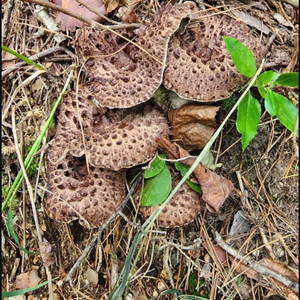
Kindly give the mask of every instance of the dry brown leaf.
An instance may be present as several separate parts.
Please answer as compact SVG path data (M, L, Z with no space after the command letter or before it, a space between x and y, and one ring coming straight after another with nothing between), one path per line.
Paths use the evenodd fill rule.
M88 268L85 274L85 277L89 283L90 283L92 287L96 287L98 283L98 273L94 270L89 267Z
M231 267L234 268L232 269L239 273L245 274L250 278L258 281L259 277L258 273L254 270L250 268L241 262L237 260L233 257L232 256L228 256L229 259L231 263Z
M168 116L172 126L173 138L176 142L187 150L200 149L204 147L209 140L213 134L217 125L215 120L216 114L220 107L208 106L203 106L196 103L192 103L184 105L177 109L170 111Z
M112 12L112 11L118 7L124 6L123 5L127 2L124 0L106 0L104 1L107 12L108 13Z
M208 242L205 239L202 244L205 249L210 253L212 257L216 257L220 263L224 266L227 266L227 256L225 250L218 245L212 245L210 246ZM210 252L213 251L213 253Z
M222 176L215 173L204 167L200 164L198 164L193 173L201 187L202 193L202 200L207 203L207 208L210 212L215 213L219 210L234 188L232 182ZM168 155L171 159L181 159L190 155L188 152L175 143L172 143L168 140L162 137L156 139L157 143L167 151ZM186 159L180 161L188 167L191 167L195 161L195 157L190 157Z
M39 283L40 279L38 275L36 270L32 270L32 271L24 273L22 273L16 277L16 280L15 285L16 289L24 289L29 288L35 286Z
M103 19L85 7L77 2L76 0L53 0L54 3L63 7L71 11L79 14L85 17L93 20L99 22ZM61 31L68 30L74 32L77 27L82 28L83 22L77 19L63 13L59 12L56 17L55 23L60 24ZM82 2L87 6L91 8L96 11L100 14L105 15L106 11L104 4L101 0L86 0Z
M44 237L43 242L39 242L40 254L45 267L47 267L51 265L55 262L55 260L52 256L52 246Z

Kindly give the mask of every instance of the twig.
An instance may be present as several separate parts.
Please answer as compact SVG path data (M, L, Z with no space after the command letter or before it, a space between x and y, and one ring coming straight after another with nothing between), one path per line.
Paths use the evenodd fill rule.
M214 234L215 236L215 240L218 244L221 247L228 253L234 257L238 259L255 271L260 274L272 277L291 289L296 293L298 293L299 289L299 284L290 280L286 278L280 274L269 269L270 268L265 267L260 264L255 262L251 259L242 254L237 250L225 243L225 242L220 235L216 230Z
M65 47L61 46L55 46L51 48L50 48L36 54L29 57L30 60L34 61L34 62L52 54L55 52L62 51L66 52L66 53L74 59L76 58L76 55L74 54L69 50ZM16 64L8 69L4 70L2 73L2 80L9 74L13 71L22 67L28 64L24 62L20 62Z
M7 37L8 30L8 26L10 22L11 13L14 6L14 0L8 0L6 6L5 12L3 20L2 38L2 45L4 45L6 41Z
M129 200L132 196L136 189L139 185L143 177L143 173L141 173L133 184L129 191L127 195L117 210L105 221L101 227L99 227L97 232L94 236L90 243L87 245L82 254L78 259L74 265L65 277L57 283L57 286L61 287L64 283L69 282L71 287L72 286L72 282L71 281L74 274L79 267L82 262L88 255L91 250L95 245L100 235L104 230L119 213L121 211L125 208Z

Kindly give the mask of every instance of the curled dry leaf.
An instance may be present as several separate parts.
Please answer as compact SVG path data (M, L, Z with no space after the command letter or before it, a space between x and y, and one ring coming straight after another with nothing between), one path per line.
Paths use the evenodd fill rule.
M227 266L227 256L225 250L223 249L218 245L210 245L209 242L205 241L204 240L202 244L205 249L210 253L212 257L216 257L220 263L224 266ZM213 250L213 254L212 252Z
M53 264L55 261L54 257L52 255L52 245L44 238L43 237L43 242L39 242L39 245L40 253L44 266L47 267Z
M22 273L16 277L16 280L15 285L16 289L26 289L37 285L41 279L40 279L36 270L32 270L32 271L24 273Z
M63 7L71 11L79 14L85 17L93 20L99 22L103 19L100 16L92 12L87 8L82 5L75 0L55 0L54 3ZM55 22L60 25L61 30L65 31L66 29L72 32L76 31L76 27L82 28L83 22L75 18L60 12L56 16ZM83 3L88 7L96 11L100 14L105 15L106 11L104 4L101 0L84 0Z
M170 121L172 125L172 129L173 139L175 141L185 149L187 150L200 149L204 147L209 140L213 134L217 125L215 118L219 107L209 106L202 106L196 103L192 103L184 105L177 109L170 111L168 116Z
M200 164L198 164L193 173L201 187L202 193L202 200L207 203L207 207L210 212L215 213L219 210L234 188L232 182L222 176L215 173L204 167ZM175 143L171 143L168 139L161 137L157 139L157 143L167 151L169 157L175 159L181 159L189 156L189 158L180 161L188 167L191 167L195 161L195 158L190 156L188 152Z

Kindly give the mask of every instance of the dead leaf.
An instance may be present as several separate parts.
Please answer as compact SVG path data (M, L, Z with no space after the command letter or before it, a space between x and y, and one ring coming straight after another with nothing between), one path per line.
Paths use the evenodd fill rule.
M76 0L53 0L54 3L63 7L71 11L98 22L102 21L102 18L85 7L77 2ZM77 27L82 28L83 22L77 19L63 13L59 12L56 17L55 23L59 24L62 31L68 30L74 32ZM100 14L105 15L106 11L104 4L101 0L86 0L82 2L87 6L91 8L96 11Z
M51 265L55 262L55 260L52 256L52 246L44 237L43 242L39 242L40 254L45 267L47 267Z
M207 203L207 208L210 212L215 213L219 210L234 188L232 182L222 176L215 173L204 167L200 164L198 164L193 173L201 187L202 193L202 200ZM189 156L189 158L180 161L188 167L191 167L195 161L195 158L190 156L188 152L175 143L172 143L168 140L162 137L156 139L157 143L167 151L169 158L174 159L181 159Z
M138 22L138 18L135 12L132 8L125 6L121 7L120 7L118 11L118 17L121 19L122 23L136 23Z
M172 126L173 139L186 150L200 149L204 147L209 140L213 134L217 125L215 120L216 114L220 107L210 106L205 106L194 103L184 105L177 109L170 111L168 116Z
M89 283L90 283L92 287L96 287L98 283L98 273L89 267L88 268L85 274L85 277Z
M229 261L230 259L232 269L237 272L240 273L247 275L247 277L258 281L259 277L258 273L254 270L250 268L241 262L235 259L234 257L230 256L229 257Z
M206 241L203 241L202 246L209 252L212 257L216 257L220 263L224 266L227 266L227 256L225 250L218 245L208 245L210 244ZM210 252L214 251L213 252L213 253Z
M32 270L32 271L24 273L22 273L16 277L16 280L15 285L16 289L24 289L32 287L37 285L41 279L39 277L36 270Z
M126 2L125 0L106 0L104 1L107 12L108 13L112 12L114 10L118 7L122 7Z

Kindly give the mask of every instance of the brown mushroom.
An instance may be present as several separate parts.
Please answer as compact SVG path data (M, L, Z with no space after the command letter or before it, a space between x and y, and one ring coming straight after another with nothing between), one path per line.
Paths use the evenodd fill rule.
M201 203L200 194L193 190L185 183L184 183L170 201L161 212L157 219L158 225L165 228L182 226L192 222L200 211L201 208L200 201ZM139 206L139 212L144 218L148 218L158 206L149 207L145 207ZM170 169L172 177L172 189L178 184L182 177L171 168ZM134 198L135 205L140 205L140 198L138 194Z
M93 104L79 95L77 104L75 92L70 92L60 105L60 112L57 127L57 131L53 141L49 144L49 149L57 149L49 153L48 159L53 163L63 160L67 152L76 157L80 157L85 154L89 164L95 167L108 168L113 170L117 170L130 167L144 163L153 157L158 147L155 138L161 135L167 137L169 133L167 121L163 115L150 103L141 105L128 109L111 110L107 109L98 110Z
M119 206L122 202L125 196L125 169L117 172L110 170L98 168L91 166L87 170L86 160L84 156L77 158L68 153L63 160L54 164L47 160L47 169L46 173L47 177L49 193L45 201L45 209L50 218L54 219L61 222L69 222L73 220L79 219L80 224L85 227L90 228L100 227L111 215ZM50 150L52 157L56 153L55 149Z
M88 89L94 96L101 106L112 108L128 108L144 102L150 99L150 98L161 84L166 61L167 46L170 38L173 34L180 26L182 20L191 16L191 11L195 6L193 2L185 2L181 4L169 5L163 8L156 14L152 18L146 25L136 30L137 37L134 40L138 45L148 52L148 54L144 51L114 33L106 30L102 31L88 30L77 30L74 42L82 61L86 62L85 64L89 72L90 80L87 84ZM134 35L132 31L116 31L130 39L133 39Z
M163 84L169 89L175 92L183 98L202 102L215 101L229 97L233 91L240 87L247 82L247 78L243 76L239 73L234 65L223 40L221 36L230 36L245 44L254 54L257 64L260 64L262 57L262 47L260 41L251 34L246 24L240 21L235 20L225 15L211 15L207 12L202 12L200 16L200 21L193 21L189 24L185 33L181 34L175 33L169 41L167 65L164 74Z

